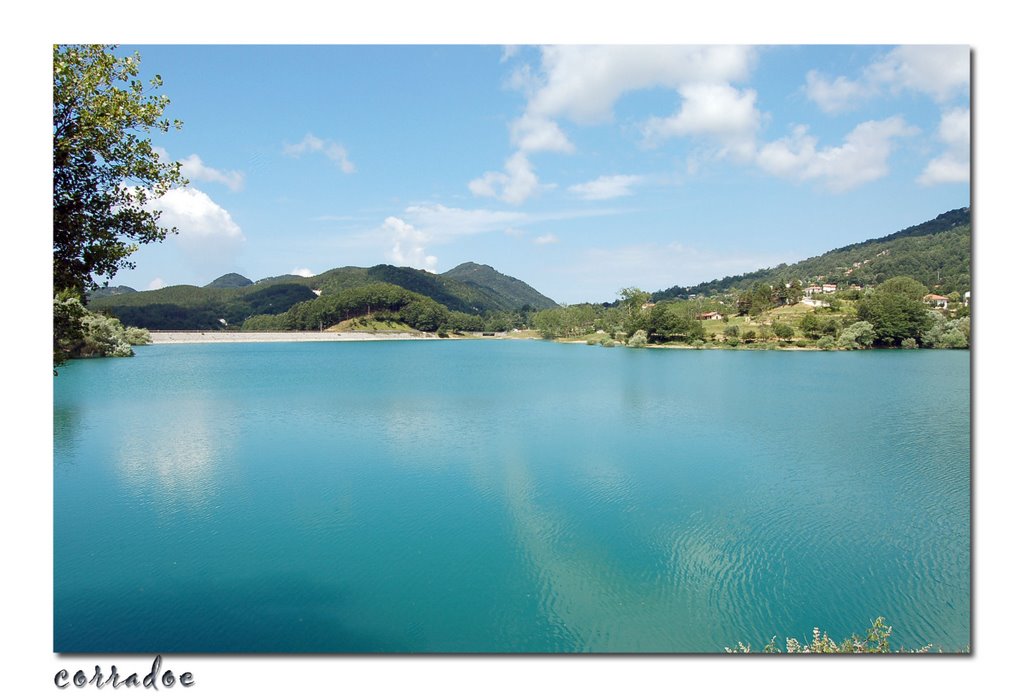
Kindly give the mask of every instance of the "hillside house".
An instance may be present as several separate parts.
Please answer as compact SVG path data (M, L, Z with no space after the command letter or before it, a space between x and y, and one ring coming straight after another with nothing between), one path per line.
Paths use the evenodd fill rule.
M721 320L722 316L719 312L715 311L710 312L706 312L699 315L699 320Z
M823 287L819 285L810 285L804 288L804 295L809 298L811 295L820 294L823 292Z
M924 302L934 307L941 309L946 309L949 301L947 297L935 294L929 294L923 297Z
M837 285L833 283L824 283L821 288L823 293L833 293L837 291Z

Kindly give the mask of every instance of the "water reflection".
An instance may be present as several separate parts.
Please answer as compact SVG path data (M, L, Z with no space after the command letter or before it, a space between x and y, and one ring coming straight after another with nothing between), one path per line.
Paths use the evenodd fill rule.
M57 471L66 472L70 470L71 464L77 460L76 456L80 447L82 436L82 418L79 408L72 406L55 406L53 412L53 432L54 464Z
M504 460L505 490L520 557L535 575L540 608L546 616L554 644L545 650L580 652L684 651L690 648L683 645L693 611L686 593L665 593L664 588L650 573L650 567L633 567L607 544L608 536L602 525L610 525L609 521L580 524L573 520L568 507L538 502L545 498L533 479L526 460L514 454ZM665 569L673 563L668 551L651 547L651 541L641 537L633 541L658 557L655 563L658 569Z
M230 426L233 420L213 404L199 399L194 399L177 403L159 414L134 413L120 431L121 439L115 470L124 481L127 489L147 498L157 508L166 512L184 506L194 509L205 508L217 494L222 482L224 464L233 461L238 433Z

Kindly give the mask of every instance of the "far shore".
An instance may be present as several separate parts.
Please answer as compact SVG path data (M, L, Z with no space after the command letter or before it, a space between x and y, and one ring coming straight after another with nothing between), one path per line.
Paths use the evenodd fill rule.
M409 332L354 332L350 331L340 332L329 331L321 332L298 331L288 332L241 332L219 331L151 331L152 344L238 343L293 342L352 341L407 340L438 340L435 335Z

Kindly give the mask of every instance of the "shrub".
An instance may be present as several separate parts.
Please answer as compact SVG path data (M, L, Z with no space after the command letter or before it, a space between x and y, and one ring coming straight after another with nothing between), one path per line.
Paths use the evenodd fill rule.
M918 347L917 341L913 337L909 337L902 340L901 344L901 348L906 349L917 349Z
M628 342L628 346L634 348L646 346L648 341L646 332L642 330L637 330L630 338Z
M873 326L868 321L859 321L849 326L841 333L837 342L838 347L846 349L860 349L865 348L871 345L875 338L875 332Z
M831 350L835 349L836 345L835 339L829 335L825 335L816 341L816 346L820 349L827 350Z

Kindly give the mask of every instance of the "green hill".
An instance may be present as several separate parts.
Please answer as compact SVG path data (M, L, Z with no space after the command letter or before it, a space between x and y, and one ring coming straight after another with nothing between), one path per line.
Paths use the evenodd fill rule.
M99 288L88 293L88 297L92 299L138 292L133 288L126 286L120 285L118 286L111 286Z
M555 302L517 279L501 274L490 267L471 263L457 267L447 274L435 274L411 268L380 265L368 268L340 267L312 277L285 275L260 280L254 283L237 274L228 274L203 287L180 285L156 290L92 298L90 309L111 314L126 324L151 329L211 329L241 326L246 319L258 315L276 315L287 311L297 303L330 296L381 283L389 284L432 300L451 311L481 316L491 312L518 310L525 305L538 309L557 306ZM474 278L467 280L459 277L468 275Z
M237 273L229 273L218 278L205 286L207 288L226 288L245 287L254 284L251 280Z
M956 291L962 294L971 288L971 235L970 208L962 208L939 215L935 219L884 236L845 246L793 264L785 264L740 275L726 277L688 287L676 286L654 293L651 298L655 301L692 295L710 295L749 288L756 283L766 283L773 286L794 281L836 283L840 288L853 284L873 286L895 276L910 276L941 295Z
M515 310L527 307L536 310L556 307L557 303L543 295L521 280L500 273L490 266L467 262L440 275L445 278L455 280L491 293L507 305L501 309Z

